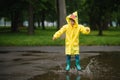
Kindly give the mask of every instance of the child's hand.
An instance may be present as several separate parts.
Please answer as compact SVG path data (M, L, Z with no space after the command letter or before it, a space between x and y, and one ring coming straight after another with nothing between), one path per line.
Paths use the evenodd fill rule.
M89 32L90 32L90 28L88 27L86 27L86 31Z
M53 37L52 40L55 40L57 38Z

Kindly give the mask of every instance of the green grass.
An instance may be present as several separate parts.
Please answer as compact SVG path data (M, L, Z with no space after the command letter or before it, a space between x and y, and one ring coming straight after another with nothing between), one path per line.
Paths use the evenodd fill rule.
M90 31L92 32L88 35L84 35L80 36L81 44L82 45L86 44L89 45L120 45L120 32L118 31L106 31L102 32L105 34L102 36L98 36L97 33L98 35L98 31Z
M58 39L54 41L52 39L53 34L57 31L55 29L51 29L43 30L37 29L35 30L35 34L33 35L29 35L27 34L27 30L25 29L20 30L20 32L15 33L11 33L9 28L0 28L0 46L41 46L56 45L64 45L64 40L59 38L60 39ZM92 32L88 35L83 35L83 33L80 37L80 45L120 45L120 33L119 31L120 29L112 29L102 32L105 34L102 36L97 36L98 32L99 31L90 31Z

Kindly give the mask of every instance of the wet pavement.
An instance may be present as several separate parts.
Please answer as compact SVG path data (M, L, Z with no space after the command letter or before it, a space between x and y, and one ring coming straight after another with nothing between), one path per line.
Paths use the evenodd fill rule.
M53 47L47 46L42 46L40 47L0 47L0 80L120 80L120 64L119 60L120 56L120 47L118 46L109 46L111 47L103 46L90 46L92 47L85 46L81 47L81 52L80 56L81 62L82 71L77 71L74 65L74 57L72 57L71 65L72 63L71 69L68 73L64 70L65 66L65 62L64 47L58 46L51 46Z

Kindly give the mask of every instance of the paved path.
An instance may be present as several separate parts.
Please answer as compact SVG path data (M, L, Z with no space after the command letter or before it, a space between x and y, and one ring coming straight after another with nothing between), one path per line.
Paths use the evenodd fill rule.
M48 72L49 69L54 70L53 68L57 67L56 66L64 68L65 66L65 60L64 49L66 47L62 46L38 46L34 47L0 47L0 80L29 80L30 78L34 78L36 76L42 75ZM99 55L99 52L112 52L112 51L120 53L120 46L81 46L81 48L80 48L82 55L81 53L80 58L81 60L88 57L93 56ZM61 54L56 54L59 53ZM32 79L35 80L37 79ZM46 77L48 77L47 75Z
M18 51L19 52L20 51L25 52L23 51L27 51L30 52L28 51L38 52L36 51L41 52L53 52L57 53L55 52L59 53L63 53L65 48L64 46L38 46L28 47L26 46L22 47L24 46L20 47L14 47L10 46L12 47L0 47L0 51L3 52L7 51L5 52L10 51ZM97 51L102 52L112 52L110 51L120 52L120 46L81 46L80 48L80 52L99 52Z

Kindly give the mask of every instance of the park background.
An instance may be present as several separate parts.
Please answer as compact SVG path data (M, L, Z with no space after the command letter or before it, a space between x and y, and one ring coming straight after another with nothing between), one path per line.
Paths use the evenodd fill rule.
M120 80L120 23L120 0L1 0L0 3L0 80L94 80ZM53 34L63 26L66 22L65 17L70 14L74 12L74 11L78 11L79 23L87 27L87 26L91 28L91 33L87 35L80 34L80 63L83 71L76 71L74 57L72 57L71 62L71 69L67 75L65 69L66 63L66 58L64 54L65 48L64 43L65 43L64 39L64 35L60 38L54 41L52 39Z
M78 13L79 19L79 24L81 24L85 26L89 26L91 29L91 33L88 35L81 35L80 38L80 45L90 45L88 46L95 45L108 45L106 46L115 45L120 45L120 1L118 0L70 0L8 0L1 0L0 5L0 46L42 46L55 45L59 46L64 45L64 38L61 38L55 41L52 41L52 37L54 33L62 27L62 25L66 24L66 22L65 17L75 11L79 12Z

